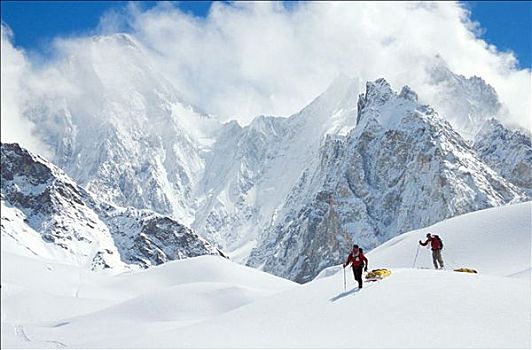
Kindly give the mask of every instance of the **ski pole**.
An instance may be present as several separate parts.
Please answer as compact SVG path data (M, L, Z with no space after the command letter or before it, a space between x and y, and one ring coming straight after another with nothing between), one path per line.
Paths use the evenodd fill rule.
M420 245L418 244L416 253L414 261L412 268L414 268L416 263L419 251Z
M345 267L343 267L343 271L344 283L344 293L346 290L346 278Z

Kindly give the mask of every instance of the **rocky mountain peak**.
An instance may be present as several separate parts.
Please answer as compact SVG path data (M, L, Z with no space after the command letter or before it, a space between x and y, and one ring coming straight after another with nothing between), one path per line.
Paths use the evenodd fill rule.
M366 83L366 90L364 96L364 102L366 106L371 103L379 105L383 104L391 98L391 97L395 95L389 83L383 78L380 78L374 81Z
M252 251L248 264L299 282L309 281L323 268L340 263L354 242L368 250L400 233L426 226L449 217L526 198L523 191L499 175L488 165L482 162L470 145L443 119L429 106L418 104L415 94L409 87L403 88L400 94L396 94L384 79L366 84L366 93L358 100L359 124L345 137L328 138L320 150L320 162L309 164L293 187L285 203L259 240L259 245Z
M399 97L400 98L408 100L415 102L418 102L418 96L416 92L412 90L409 86L405 85L401 90Z
M371 82L366 82L366 92L360 95L357 106L357 125L361 123L364 119L375 118L382 125L388 124L390 121L394 123L398 120L390 120L391 115L401 117L404 112L418 108L418 96L409 86L404 86L399 94L394 91L389 83L385 79L381 78ZM381 108L386 105L391 106L388 108Z

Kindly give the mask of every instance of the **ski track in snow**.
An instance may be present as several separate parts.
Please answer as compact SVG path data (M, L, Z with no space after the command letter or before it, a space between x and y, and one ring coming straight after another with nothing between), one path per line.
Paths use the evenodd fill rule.
M21 343L33 343L33 340L28 337L26 333L22 324L13 324L14 332L15 332L15 336L23 342ZM68 348L68 345L60 341L56 340L45 340L42 342L53 345L53 347L57 349L61 349Z
M56 349L60 349L67 348L69 347L65 344L59 341L51 340L47 340L46 342L54 345Z
M16 324L14 325L15 335L21 339L26 342L31 342L31 341L27 336L25 333L23 325L19 324Z

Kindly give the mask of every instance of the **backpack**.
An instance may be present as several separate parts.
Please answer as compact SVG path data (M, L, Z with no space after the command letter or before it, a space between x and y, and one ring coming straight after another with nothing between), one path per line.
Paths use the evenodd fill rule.
M443 243L441 239L438 235L434 235L434 236L437 240L438 241L440 246L439 249L443 249Z

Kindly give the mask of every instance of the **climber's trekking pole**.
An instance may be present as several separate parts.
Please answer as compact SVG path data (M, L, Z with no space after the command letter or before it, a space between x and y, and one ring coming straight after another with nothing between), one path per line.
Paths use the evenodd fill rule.
M344 283L344 293L346 290L346 278L345 267L343 267L343 271Z
M420 247L420 245L418 244L416 253L414 261L412 268L414 268L416 263Z

